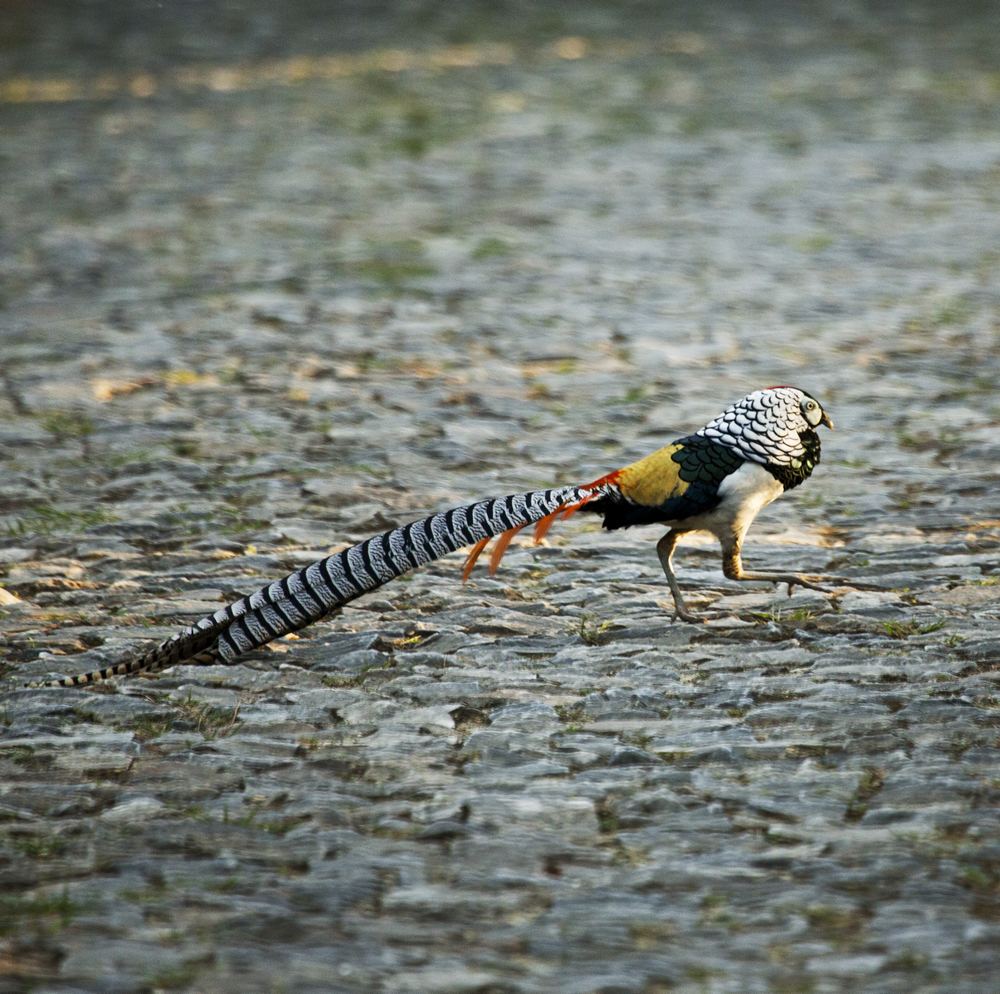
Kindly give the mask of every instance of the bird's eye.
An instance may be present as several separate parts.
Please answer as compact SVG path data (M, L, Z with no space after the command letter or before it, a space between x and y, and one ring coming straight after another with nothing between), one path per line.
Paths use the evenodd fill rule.
M805 409L811 411L816 409L817 405L815 401L810 400L806 402Z

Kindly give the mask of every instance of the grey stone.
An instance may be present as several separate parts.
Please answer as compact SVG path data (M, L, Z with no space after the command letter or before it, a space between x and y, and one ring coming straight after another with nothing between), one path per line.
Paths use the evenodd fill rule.
M111 824L131 824L150 820L160 815L164 808L164 803L152 797L134 797L121 802L101 815L102 821Z
M385 653L372 649L359 649L347 652L332 654L323 653L324 658L311 664L310 668L318 672L333 672L349 674L360 672L385 666L389 663L391 657Z

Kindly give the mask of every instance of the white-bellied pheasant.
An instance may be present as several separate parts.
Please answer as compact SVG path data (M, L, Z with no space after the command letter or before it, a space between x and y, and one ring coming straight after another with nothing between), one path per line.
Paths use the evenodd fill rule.
M673 596L677 617L688 622L697 620L687 609L673 570L672 557L679 536L699 530L716 535L722 546L724 576L734 580L763 580L815 587L813 580L793 573L745 571L741 562L741 546L748 528L761 508L809 477L820 459L819 425L833 426L818 400L789 385L758 390L739 400L702 429L592 483L492 498L439 513L383 533L294 572L225 607L138 656L100 670L59 679L36 682L28 686L75 686L126 674L155 671L181 662L231 662L242 654L309 625L365 593L418 566L472 544L462 576L466 579L489 540L499 535L490 558L491 573L496 570L513 536L533 522L537 541L558 517L567 517L579 510L602 514L604 528L615 529L644 524L662 524L669 528L656 547Z

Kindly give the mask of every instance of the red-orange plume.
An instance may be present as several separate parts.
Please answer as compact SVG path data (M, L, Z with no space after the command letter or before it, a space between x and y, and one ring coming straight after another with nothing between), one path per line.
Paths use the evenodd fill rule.
M475 544L470 551L465 562L462 573L462 578L463 582L467 580L481 554L490 540L491 536L487 536Z
M512 540L525 525L523 524L503 532L497 539L490 556L489 569L490 575L495 575L503 557Z
M592 491L577 502L560 505L553 511L536 522L533 536L536 543L541 541L558 518L569 518L585 505L600 496L598 488L603 485L616 483L621 472L616 470L581 488ZM495 574L512 540L528 523L524 523L499 534L491 553L489 563L489 571L491 575ZM474 545L467 556L462 573L463 582L468 579L478 559L490 540L488 536Z
M560 509L557 509L539 520L536 524L533 537L536 543L540 543L555 521L558 516Z

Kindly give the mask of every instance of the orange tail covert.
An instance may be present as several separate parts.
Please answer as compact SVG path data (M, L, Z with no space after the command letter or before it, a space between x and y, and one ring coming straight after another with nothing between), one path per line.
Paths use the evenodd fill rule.
M601 496L599 488L616 482L621 471L616 470L580 488L591 491L580 500L562 504L536 522L533 537L535 543L540 543L558 518L567 519L591 501ZM494 575L497 571L503 558L513 539L527 524L521 524L500 534L497 538L491 553L489 563L489 574ZM487 538L478 542L471 549L466 559L462 573L463 582L468 579L477 561L491 539Z

